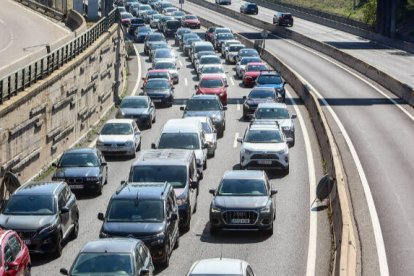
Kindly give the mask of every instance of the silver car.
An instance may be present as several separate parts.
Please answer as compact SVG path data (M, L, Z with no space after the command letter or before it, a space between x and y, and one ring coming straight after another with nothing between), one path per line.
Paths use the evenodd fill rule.
M236 63L235 69L236 71L236 76L240 79L242 79L244 74L245 70L247 64L253 62L263 62L260 57L245 57Z
M163 16L160 14L153 14L150 18L149 23L151 28L157 28L158 23L159 19Z
M171 62L175 64L176 64L176 56L172 49L156 49L152 57L153 68L154 66L155 68L155 64L159 62Z
M198 75L200 75L201 71L201 68L205 65L222 65L221 59L216 55L205 55L207 56L203 56L198 60L200 61L195 64L195 68Z
M217 131L214 126L210 117L206 116L199 116L197 117L185 117L186 120L194 120L198 122L201 122L205 137L205 141L207 145L207 151L208 157L212 157L215 155L215 151L217 147Z
M231 39L231 40L226 41L223 43L223 47L221 49L221 54L224 59L225 56L225 51L228 46L232 44L241 44L241 42L240 41L235 39Z
M176 66L176 63L169 61L160 61L155 63L153 68L151 69L167 69L169 72L173 80L174 84L178 84L179 82L179 75L178 70L181 68Z
M140 150L141 144L141 133L134 119L111 119L106 122L103 126L99 135L96 143L96 147L105 155L125 155L135 157L136 151Z
M241 44L230 44L225 51L225 58L228 63L234 63L237 61L236 58L238 54L239 50L245 48L245 45Z
M227 83L228 85L227 74L227 73L222 65L213 64L211 65L204 65L201 69L199 78L201 79L205 76L210 75L220 75L223 79L226 85Z
M240 150L240 167L243 169L249 168L264 169L271 169L276 168L282 170L284 174L289 174L289 148L287 144L286 137L276 121L253 121L247 129L243 138L238 136L237 141L242 143Z
M194 262L186 276L207 275L215 276L228 275L251 276L255 276L255 275L250 265L246 262L242 260L235 259L221 258L215 258L211 259L206 259Z

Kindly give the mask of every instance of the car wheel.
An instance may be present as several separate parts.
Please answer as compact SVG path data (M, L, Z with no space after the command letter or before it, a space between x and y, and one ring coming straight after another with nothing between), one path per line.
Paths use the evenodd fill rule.
M53 252L52 253L52 254L55 258L59 258L62 254L62 249L63 251L62 244L62 233L60 233L56 242L56 246Z
M70 238L73 240L77 238L78 237L79 229L79 219L78 217L76 221L75 221L73 230L72 230Z

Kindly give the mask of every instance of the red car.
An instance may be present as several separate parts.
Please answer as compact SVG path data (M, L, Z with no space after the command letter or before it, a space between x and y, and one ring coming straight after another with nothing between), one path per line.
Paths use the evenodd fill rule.
M259 62L251 62L253 63L248 63L246 66L245 71L243 75L243 79L242 81L244 86L246 87L251 86L251 87L254 86L256 78L260 75L261 71L263 71L268 70L268 69L265 63Z
M144 81L143 86L144 88L146 84L148 79L157 78L165 78L170 80L171 84L173 84L173 80L171 75L170 74L168 69L152 69L147 72L146 77L143 77L142 80Z
M20 238L15 231L9 230L0 229L0 234L1 252L0 257L1 264L0 271L0 276L7 275L7 276L22 275L30 275L31 260L30 258L29 251L27 247Z
M214 32L216 28L217 27L211 27L207 29L205 35L205 40L210 41L211 43L214 33Z
M181 22L182 27L184 27L200 29L201 25L199 20L197 16L193 15L184 15L186 16L182 17Z
M197 95L202 94L206 94L206 95L210 94L217 95L220 99L223 105L227 105L227 88L228 86L223 79L221 75L216 75L210 74L212 75L205 76L201 78L198 85L195 85L196 93Z

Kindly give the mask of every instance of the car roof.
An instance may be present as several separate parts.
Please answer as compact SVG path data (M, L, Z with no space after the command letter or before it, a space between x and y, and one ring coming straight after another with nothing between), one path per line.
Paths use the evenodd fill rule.
M244 261L236 259L218 258L213 258L211 259L206 259L198 261L192 266L190 273L195 275L199 274L206 275L206 274L213 275L243 275L243 267L247 267L247 263Z
M126 123L131 124L135 121L132 119L110 119L104 123L106 124L111 123L115 124L120 123Z
M97 149L95 148L72 148L67 150L63 153L96 153L97 151Z
M263 103L259 103L257 107L257 108L261 107L266 108L283 108L287 109L287 105L285 103L269 102L265 102Z
M178 149L152 149L150 150L146 150L141 152L137 160L133 163L132 167L139 165L143 163L147 165L154 164L162 165L167 164L182 165L186 165L191 159L194 155L194 153L192 150Z
M56 191L60 190L59 187L63 186L65 182L55 182L49 181L47 182L31 182L27 184L23 185L17 189L13 195L40 195L38 194L47 195L54 194L57 192Z
M141 242L137 239L129 238L108 238L104 239L99 239L87 242L83 247L80 252L83 253L130 253L134 252L136 245Z
M231 171L226 171L223 176L223 179L241 179L239 178L246 179L262 179L264 176L264 172L261 170L229 170Z
M179 132L186 133L191 133L198 132L200 128L201 127L197 126L194 122L191 122L182 118L178 119L171 119L166 122L162 130L162 133L175 133Z
M166 182L148 182L138 183L130 182L124 184L120 187L118 189L115 193L112 198L123 199L163 199L165 195L164 193L166 189L171 186Z

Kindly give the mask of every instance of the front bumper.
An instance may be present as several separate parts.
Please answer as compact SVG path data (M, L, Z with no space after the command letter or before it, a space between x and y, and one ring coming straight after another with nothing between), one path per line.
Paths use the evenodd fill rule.
M55 230L55 231L47 235L43 236L39 236L35 234L37 232L21 231L16 231L19 235L24 243L26 244L28 248L30 253L37 253L44 254L49 253L54 251L57 245L59 231Z
M215 229L232 230L266 230L272 228L273 218L273 212L261 212L256 209L225 209L218 212L210 210L210 227Z
M130 155L135 153L135 149L134 145L128 146L127 146L124 144L114 144L104 143L104 145L96 146L105 156L115 156Z
M172 105L173 103L173 96L171 95L161 95L163 96L158 95L154 95L148 94L149 98L150 97L154 104L163 105Z
M246 168L269 169L273 168L278 169L287 169L289 166L289 159L288 155L267 154L261 153L254 153L250 154L242 154L240 160L240 165Z

